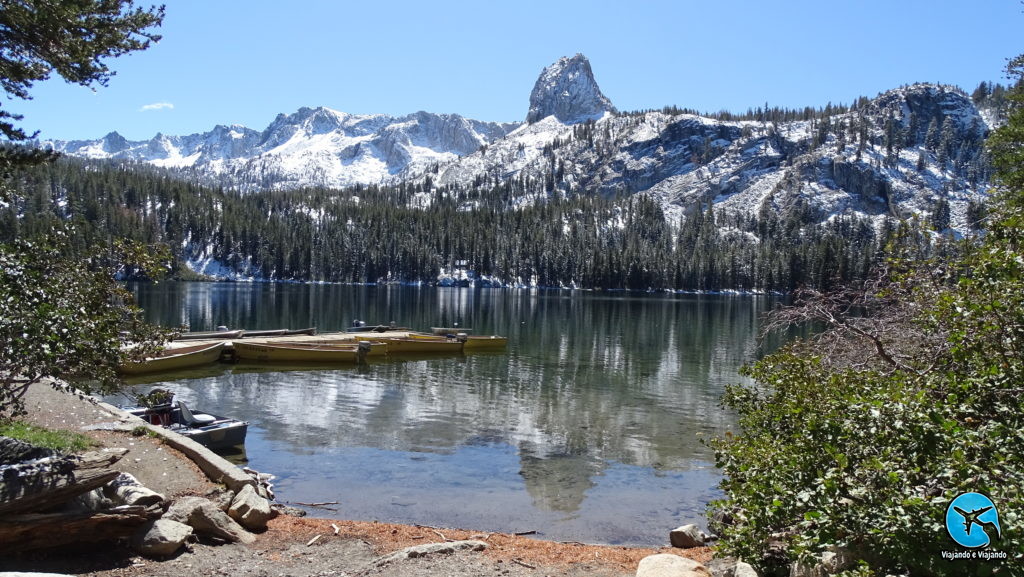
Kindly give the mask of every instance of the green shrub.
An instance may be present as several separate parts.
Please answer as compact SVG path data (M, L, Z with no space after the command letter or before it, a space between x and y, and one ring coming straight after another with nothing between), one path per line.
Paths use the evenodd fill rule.
M811 340L796 343L744 370L756 384L729 388L723 401L738 412L743 433L713 440L718 465L723 468L726 498L714 504L733 521L720 527L722 552L740 557L770 573L781 573L795 560L807 561L831 545L846 547L860 563L856 574L967 575L1024 575L1024 168L1016 159L1024 148L1024 85L1018 84L1014 98L1020 102L1007 126L996 131L991 148L1002 185L993 204L988 230L981 241L961 243L942 261L916 262L909 258L895 259L871 284L830 294L805 293L797 306L777 314L775 325L807 321L822 322L829 328ZM997 507L1002 534L988 549L1008 554L1006 561L947 561L940 551L962 550L946 532L945 512L953 499L963 491L987 494ZM1010 71L1024 77L1024 56L1012 61Z

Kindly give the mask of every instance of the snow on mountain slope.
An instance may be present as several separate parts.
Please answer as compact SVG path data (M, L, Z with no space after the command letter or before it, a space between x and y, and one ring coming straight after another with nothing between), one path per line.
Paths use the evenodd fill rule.
M958 89L924 83L890 91L826 119L787 122L723 121L691 115L654 112L626 115L605 115L594 121L570 124L551 116L523 126L485 148L439 168L432 182L441 185L524 183L519 193L525 199L557 194L648 195L657 200L674 222L711 201L717 210L754 216L762 209L782 213L799 208L809 220L820 222L841 214L910 216L930 214L941 200L949 204L953 216L951 228L965 230L967 204L983 198L988 169L982 144L989 128L969 98Z
M183 136L156 135L151 140L131 142L114 132L96 141L48 141L41 144L68 154L90 158L130 159L168 168L186 168L206 181L246 191L307 186L343 187L357 184L378 183L407 168L421 169L438 162L448 162L471 152L514 129L518 124L489 123L466 119L458 115L420 112L397 118L384 115L352 115L322 107L301 109L292 115L281 114L262 132L239 126L218 126L206 133Z
M955 88L929 84L907 86L858 102L847 111L806 115L804 120L772 120L767 112L761 121L731 121L665 112L620 114L600 91L587 59L579 54L545 67L531 93L527 122L510 124L479 122L456 115L419 112L398 118L382 115L352 115L324 108L303 108L291 115L281 114L262 132L239 126L217 126L210 132L179 137L159 135L148 141L130 142L114 132L97 141L50 142L55 149L81 157L133 159L187 171L186 175L244 191L311 186L335 187L413 181L433 187L489 188L502 186L517 205L559 194L650 195L675 222L712 201L717 211L752 216L768 211L782 215L798 211L804 220L821 222L841 214L927 216L948 204L952 229L966 230L969 203L983 198L989 170L982 143L990 127L966 94ZM415 205L429 204L429 191L413 198Z

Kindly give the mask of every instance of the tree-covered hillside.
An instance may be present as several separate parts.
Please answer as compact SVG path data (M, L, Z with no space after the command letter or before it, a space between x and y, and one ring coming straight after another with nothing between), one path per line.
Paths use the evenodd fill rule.
M81 251L122 238L169 246L176 258L174 274L187 275L187 264L217 262L225 274L266 279L341 282L432 282L458 264L500 284L602 288L710 290L718 289L787 290L803 285L825 288L863 276L888 243L918 244L916 250L929 251L928 236L908 232L915 227L886 218L880 226L861 217L837 217L823 223L810 205L801 202L781 210L762 210L755 216L735 212L723 213L707 202L681 223L667 218L658 204L646 196L552 195L539 202L510 204L511 199L521 193L513 181L491 188L400 184L394 187L358 187L342 191L314 189L244 194L199 186L145 165L67 159L25 171L15 180L23 196L0 210L0 234L5 239L34 236L67 222L73 225L74 242Z

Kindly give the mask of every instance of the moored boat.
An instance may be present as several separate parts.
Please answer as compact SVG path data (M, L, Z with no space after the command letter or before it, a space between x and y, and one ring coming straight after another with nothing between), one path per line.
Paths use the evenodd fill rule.
M411 337L380 337L366 336L366 340L386 343L389 355L408 353L460 353L463 349L463 341L430 335L421 335L417 338Z
M464 342L464 350L483 349L495 349L507 347L507 337L495 335L467 335L463 333L456 334L454 337L447 337L435 334L413 333L409 333L408 338L424 341L451 340L459 340Z
M351 363L360 362L368 356L373 348L371 343L357 344L279 343L248 343L236 340L233 344L236 358L247 360L281 362L302 362Z
M315 335L317 330L315 327L300 329L283 329L261 330L244 330L241 336L243 338L249 338L254 337L258 338L265 337L293 336L302 335Z
M128 408L128 412L156 425L160 425L212 449L233 447L244 443L247 432L248 422L191 410L180 400L176 405L167 405L155 407L142 407Z
M365 343L364 348L368 347L366 354L367 358L382 357L387 356L387 347L386 343L370 340L365 340L360 337L358 339L336 340L324 340L305 342L286 342L279 343L300 346L308 346L312 345L321 346L346 347L352 348L357 347L362 343Z
M283 336L287 334L288 329L274 329L272 330L244 330L241 336L242 338L255 337L270 337Z
M431 327L431 332L435 335L452 335L462 333L469 333L473 330L469 328L447 327Z
M124 363L118 366L118 371L123 374L134 375L188 368L216 362L221 356L225 343L220 342L212 344L205 344L176 348L169 348L160 352L155 356L136 361Z
M509 338L497 335L467 335L464 344L464 350L480 350L505 348Z
M194 332L186 332L174 336L172 340L179 341L187 340L230 339L240 338L244 332L243 330L233 330L229 331L216 331Z

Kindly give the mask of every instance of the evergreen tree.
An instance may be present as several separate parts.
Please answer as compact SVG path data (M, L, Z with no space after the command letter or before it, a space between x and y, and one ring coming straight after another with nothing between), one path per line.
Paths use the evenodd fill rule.
M23 118L0 109L0 136L6 143L0 147L0 200L32 207L26 226L11 227L23 236L49 235L50 239L33 241L21 240L0 246L0 392L0 416L18 415L23 409L23 396L27 388L49 377L75 376L84 380L75 385L80 390L111 390L119 384L113 367L128 356L124 351L128 341L138 344L134 354L150 354L162 334L142 322L141 311L130 305L130 294L112 280L113 269L126 262L140 263L153 272L156 261L133 244L111 244L76 259L70 253L103 244L83 241L79 235L71 241L59 234L61 219L52 216L55 199L38 188L16 188L8 182L17 169L41 164L55 155L14 145L28 139L30 135L14 124ZM162 22L163 8L138 9L128 0L82 0L74 2L54 2L43 0L0 1L0 85L8 98L28 99L33 85L55 73L69 82L86 86L105 85L112 73L104 62L111 57L142 49L158 38L149 30ZM138 223L117 222L117 218L106 217L112 226L134 226ZM68 206L88 211L88 205L75 199ZM119 245L123 259L112 259ZM31 229L45 222L49 226Z

